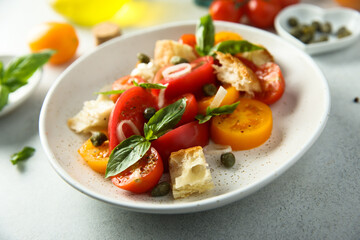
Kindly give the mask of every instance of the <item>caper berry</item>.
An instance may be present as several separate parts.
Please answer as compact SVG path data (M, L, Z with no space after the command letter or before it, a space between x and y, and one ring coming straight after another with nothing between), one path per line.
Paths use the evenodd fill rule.
M203 89L203 91L206 97L207 96L214 96L216 94L217 90L216 86L213 84L205 84L202 89Z
M344 27L342 27L339 29L338 30L336 33L337 37L340 38L341 38L351 35L351 33L347 28L343 26Z
M233 153L229 152L227 153L225 153L221 155L221 163L227 168L231 168L235 163L235 157Z
M294 27L298 26L299 23L297 18L293 17L290 17L287 22L290 27Z
M146 120L148 120L156 113L156 109L152 107L149 107L145 109L143 115Z
M94 132L91 137L90 140L95 147L100 146L107 140L108 140L107 136L104 133L100 132Z
M321 25L319 21L313 21L311 24L311 25L315 30L316 31L320 31L320 29Z
M170 61L171 64L176 65L182 63L188 63L190 62L186 59L179 56L173 56Z
M146 63L146 64L150 62L150 58L145 54L141 53L138 53L137 56L138 61L141 63Z
M331 33L332 31L332 27L331 23L327 22L326 22L320 25L320 32L325 33Z
M151 196L156 197L164 196L168 194L169 193L171 188L169 183L165 181L158 184L158 185L153 188L151 192Z

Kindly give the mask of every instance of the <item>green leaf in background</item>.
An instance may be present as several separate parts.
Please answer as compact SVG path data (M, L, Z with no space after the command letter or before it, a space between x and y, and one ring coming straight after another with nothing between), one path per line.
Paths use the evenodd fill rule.
M0 111L2 110L4 106L8 103L8 97L10 93L10 91L8 87L3 85L0 85Z
M136 86L143 87L141 88L148 89L165 89L166 87L165 85L156 83L138 83L135 81L133 81L133 84Z
M34 74L34 72L45 64L55 52L54 50L45 50L43 51L22 56L11 61L4 73L2 83L9 87L10 92L13 92L23 85L27 84L27 80Z
M175 126L180 120L185 110L186 106L186 102L185 98L180 99L174 103L167 106L161 109L154 114L144 126L144 131L146 139L151 140L157 139L167 132L167 131Z
M0 61L0 84L1 86L4 72L4 66L2 61Z
M227 40L229 41L224 41L219 43L213 47L212 48L209 53L211 54L209 55L214 55L216 51L218 51L224 53L234 54L259 50L265 49L264 48L257 45L255 45L245 40Z
M19 161L23 161L29 158L34 154L35 150L34 148L30 147L24 147L20 152L14 153L11 157L10 161L11 161L13 165L16 165Z
M129 167L134 164L143 157L150 148L151 143L141 136L134 135L122 141L117 147L115 147L110 155L106 170L105 177L106 178L117 175Z
M127 90L109 90L111 91L97 92L93 93L96 94L102 94L107 95L116 94L120 94L126 91Z
M214 108L212 108L208 107L206 111L206 115L198 114L195 118L200 121L199 122L200 124L204 123L208 121L214 116L222 115L227 114L231 114L236 108L240 102L239 101L230 105L225 105L220 107Z
M210 51L214 44L215 40L214 41L215 29L212 19L210 15L206 15L202 17L201 17L196 27L196 44L195 48L199 55L202 56L208 55Z

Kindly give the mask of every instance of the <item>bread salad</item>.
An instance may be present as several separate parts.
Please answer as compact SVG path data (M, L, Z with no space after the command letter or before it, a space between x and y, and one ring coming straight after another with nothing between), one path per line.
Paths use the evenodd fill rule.
M153 58L141 53L137 55L138 60L134 68L113 83L111 88L97 92L97 99L85 102L82 110L68 121L68 127L78 133L92 135L78 150L79 154L92 169L110 179L115 186L134 193L149 193L153 196L163 196L171 192L175 199L181 198L211 190L214 186L204 150L210 146L222 149L223 153L219 159L226 168L234 166L235 158L231 151L248 150L259 146L268 140L272 131L272 113L269 106L280 99L284 91L285 83L279 67L270 53L265 47L248 41L235 32L216 32L211 16L202 16L197 24L195 34L183 34L178 41L170 40L160 40L155 43ZM169 177L168 181L163 180L164 173Z

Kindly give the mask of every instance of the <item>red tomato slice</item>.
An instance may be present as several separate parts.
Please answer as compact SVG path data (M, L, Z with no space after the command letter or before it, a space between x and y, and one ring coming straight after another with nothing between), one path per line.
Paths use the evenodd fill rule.
M196 38L194 34L183 34L178 41L179 42L183 44L186 44L194 48L196 44Z
M255 99L267 104L272 104L279 100L283 94L285 89L285 82L279 66L272 62L268 62L259 67L255 73L260 81L262 92L255 94Z
M179 150L188 148L196 146L206 146L209 142L209 123L199 124L197 120L192 122L185 124L170 131L165 134L156 140L152 142L152 146L158 151L160 155L163 160L164 168L167 172L168 168L168 159L171 153Z
M130 191L136 193L142 193L146 192L150 190L156 186L163 173L163 163L161 158L157 151L154 148L150 148L146 155L136 163L117 175L112 177L111 179L114 185L122 189Z
M197 116L198 110L198 105L196 99L194 95L190 93L188 93L175 98L170 101L169 101L165 104L167 105L171 104L182 98L186 98L186 106L184 114L183 113L182 117L176 126L177 127L192 121L194 121L196 114Z
M118 132L117 129L120 123L125 120L130 120L136 127L139 132L143 135L143 128L145 120L143 113L146 108L151 107L157 108L157 102L155 98L151 93L140 87L133 87L124 92L120 96L116 102L114 108L111 113L109 119L108 129L109 137L109 148L111 152L118 144L122 141L131 136L136 134L136 131L128 124L123 124L122 128L123 132L123 136L118 136Z
M155 81L164 84L169 84L165 90L165 99L172 99L180 95L188 93L196 93L200 91L205 84L211 83L215 83L215 76L214 71L212 65L214 61L213 57L209 56L205 56L197 59L191 62L191 72L176 78L166 79L162 78L162 71L167 68L160 69L155 77ZM159 94L159 90L153 90L153 93L157 95Z
M125 76L118 79L112 84L112 90L126 90L131 88L134 87L133 82L133 80L135 80L139 83L143 83L146 81L140 76L133 76L127 75L129 76ZM115 103L121 94L113 94L109 96Z

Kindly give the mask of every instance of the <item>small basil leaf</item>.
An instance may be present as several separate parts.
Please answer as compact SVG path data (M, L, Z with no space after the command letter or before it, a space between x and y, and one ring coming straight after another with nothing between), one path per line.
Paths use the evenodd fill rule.
M140 83L140 84L134 81L133 80L133 84L136 86L143 87L141 88L148 89L165 89L166 87L165 85L156 83Z
M214 38L215 32L215 28L211 17L209 14L200 18L199 22L197 23L196 30L196 44L195 48L199 55L202 56L208 55L208 54L213 46L215 41Z
M213 47L212 48L210 51L210 55L214 55L216 51L218 51L223 53L238 54L236 53L250 52L252 51L264 49L264 48L253 44L245 40L227 40L229 41L224 41L219 43Z
M15 153L11 155L11 158L10 160L14 166L15 165L20 161L23 161L29 158L34 154L35 150L34 148L30 147L25 147L19 152Z
M199 114L195 116L195 119L199 120L200 125L201 124L206 122L210 120L212 116L208 115L205 115Z
M212 108L208 107L206 111L206 114L209 115L214 116L226 114L231 114L236 108L240 102L239 101L230 105L226 105L216 108Z
M143 157L150 148L151 143L141 136L134 135L122 141L118 146L116 146L113 150L110 155L106 170L105 177L106 178L117 175L129 167L134 164Z
M164 134L170 129L174 127L180 120L185 110L186 106L186 102L185 98L180 99L174 103L167 106L161 109L154 114L144 126L144 131L145 135L148 140L158 138ZM151 129L152 133L149 133Z
M98 92L94 92L94 94L102 94L106 95L115 94L120 94L126 91L127 90L109 90L111 91Z
M10 93L10 91L8 87L4 85L0 85L0 111L2 110L4 106L8 103L8 97Z
M16 90L20 87L26 84L28 79L34 74L34 72L45 64L55 52L54 50L46 50L44 51L30 54L22 56L11 61L4 73L3 79L3 83L7 84L10 88L11 93Z

